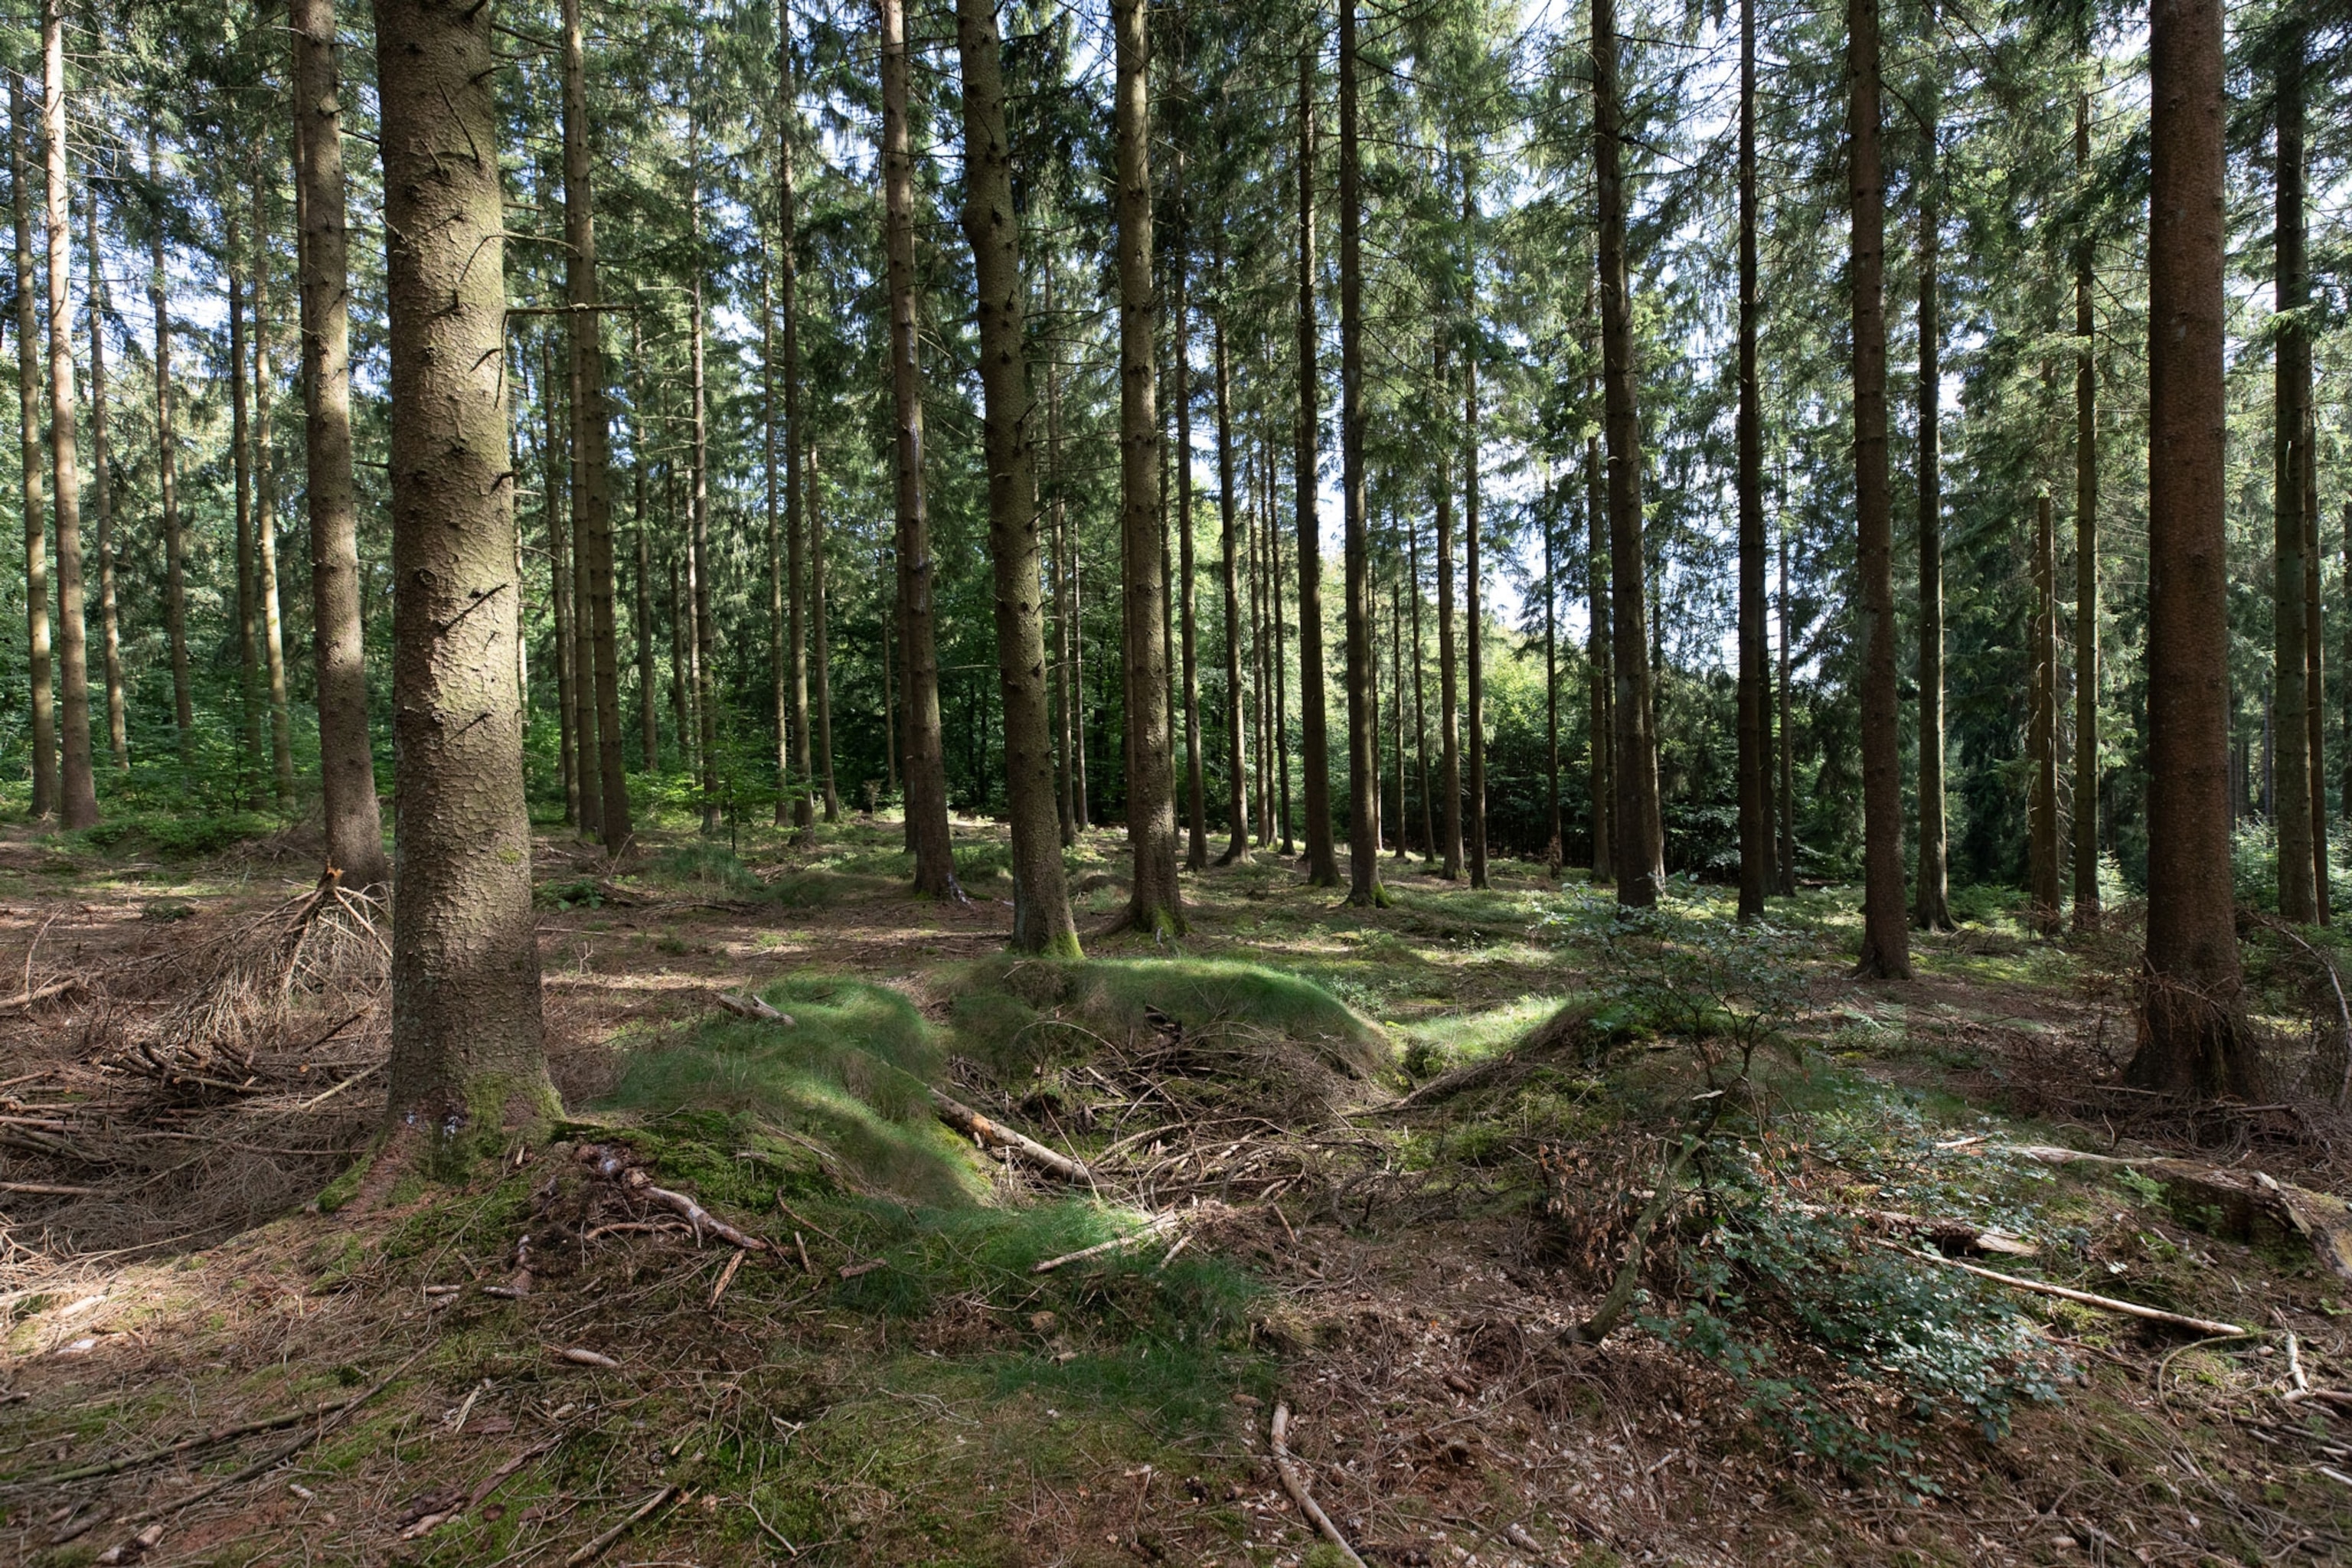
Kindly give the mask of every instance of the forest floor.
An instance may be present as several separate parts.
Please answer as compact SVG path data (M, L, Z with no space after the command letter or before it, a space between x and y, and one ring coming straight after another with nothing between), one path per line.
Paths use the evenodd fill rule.
M2320 948L2250 921L2256 1008L2282 1089L2266 1106L2187 1107L2122 1089L2137 937L2126 910L2098 936L2036 941L2004 899L1972 898L1958 932L1919 936L1915 983L1856 984L1851 890L1811 889L1742 931L1722 889L1678 886L1664 915L1627 924L1581 882L1512 861L1476 892L1390 861L1391 909L1351 910L1269 853L1186 877L1188 936L1090 935L1085 964L1012 962L1002 828L957 824L965 905L910 900L893 821L710 838L657 829L619 867L551 829L537 861L549 1056L568 1120L451 1176L412 1140L374 1146L386 1037L380 910L308 896L315 847L299 832L223 847L152 820L88 837L1 831L0 1101L0 1557L23 1563L1331 1564L1270 1455L1270 1417L1286 1406L1291 1473L1369 1563L2201 1563L2352 1561L2352 1284L2334 1223L2352 1169L2339 1016ZM931 1088L1088 1163L1077 1184L943 1126ZM1099 931L1124 903L1122 843L1096 832L1068 855L1084 929ZM1576 1338L1644 1231L1631 1311L1597 1346ZM2210 1322L2189 1328L1985 1279L1960 1263ZM689 1194L749 1251L653 1194ZM740 1016L719 994L759 995L791 1021Z

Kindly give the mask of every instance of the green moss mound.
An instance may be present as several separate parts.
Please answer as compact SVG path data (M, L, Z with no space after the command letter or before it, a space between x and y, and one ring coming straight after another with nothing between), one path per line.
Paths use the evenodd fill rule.
M882 987L826 976L802 976L771 984L763 997L793 1017L793 1026L714 1016L630 1054L605 1108L634 1113L650 1125L677 1119L730 1121L747 1136L763 1132L782 1144L780 1163L791 1168L814 1163L839 1184L947 1207L973 1204L988 1190L988 1177L966 1144L935 1122L926 1092L943 1058L931 1028L906 996Z

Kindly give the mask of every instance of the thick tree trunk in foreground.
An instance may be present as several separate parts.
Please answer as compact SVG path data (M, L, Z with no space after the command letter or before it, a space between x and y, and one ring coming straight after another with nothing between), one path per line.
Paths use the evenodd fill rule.
M85 215L86 249L90 269L87 300L90 333L92 495L95 510L105 691L110 752L117 770L128 769L129 762L115 567L116 551L108 435L108 391L105 354L106 284L101 262L99 181L90 179Z
M1315 44L1301 53L1297 117L1298 150L1297 369L1298 394L1294 473L1299 591L1298 608L1304 830L1307 880L1310 886L1331 887L1339 883L1329 797L1327 680L1323 641L1318 458L1319 422L1318 401L1319 330L1316 321L1315 184Z
M1033 397L1024 340L1023 285L994 0L957 0L957 37L961 70L966 185L962 224L974 258L996 637L1002 698L1013 889L1013 951L1076 958L1081 951L1065 886L1046 683L1034 421L1038 410Z
M43 15L46 96L43 119L47 169L47 281L50 385L50 443L54 479L58 597L58 673L61 689L59 817L67 829L89 828L99 821L90 734L76 425L77 416L70 304L71 243L63 32L65 0L46 0Z
M902 0L879 0L884 125L883 155L896 443L898 620L900 635L906 823L915 859L914 890L929 896L961 896L953 870L940 727L933 604L934 574L924 481L924 436L917 321L912 167L908 123L911 77Z
M2229 687L2224 469L2224 142L2223 27L2221 0L2155 0L2150 30L2152 177L2149 249L2148 778L2148 906L2139 1045L2126 1076L2137 1087L2213 1094L2257 1094L2258 1061L2239 1017L2242 973L2234 928L2229 772Z
M1116 236L1120 332L1122 533L1126 563L1122 623L1127 690L1128 826L1134 859L1129 923L1156 937L1181 933L1185 926L1179 896L1165 613L1166 546L1159 514L1160 435L1153 372L1155 301L1151 271L1152 216L1147 76L1149 42L1145 0L1112 0L1115 43Z
M2310 303L2305 256L2305 179L2301 38L2293 36L2283 44L2276 76L2274 261L2275 308L2284 320L2274 348L2273 531L2273 714L2279 742L2275 749L2273 812L2280 916L2305 924L2316 919L2312 795L2316 782L2306 736L2308 691L2304 498L2312 378L2310 341L2299 313Z
M2074 328L2077 342L2075 374L2075 552L2074 669L2075 694L2074 815L2074 925L2077 931L2096 930L2101 919L2099 885L2100 673L2100 575L2098 552L2098 453L2096 426L2093 251L2087 238L2078 243L2074 258ZM2090 147L2088 95L2078 94L2075 108L2074 160L2078 178L2087 178Z
M306 492L310 534L315 665L327 873L357 889L381 886L390 880L373 768L360 596L349 363L349 296L341 95L335 62L333 0L291 0L299 220L298 270L306 419Z
M512 675L519 628L512 488L508 482L502 218L490 12L474 0L380 0L375 4L390 303L392 521L395 595L394 716L398 765L389 1122L396 1130L412 1117L449 1152L456 1137L478 1149L501 1123L534 1119L555 1106L544 1068L539 963L531 903L531 838L524 795L520 697Z
M1924 89L1927 106L1920 131L1924 144L1919 185L1917 455L1919 759L1917 794L1919 839L1912 919L1923 931L1954 930L1948 905L1948 845L1945 788L1946 732L1939 424L1940 395L1939 234L1940 215L1937 162L1937 125L1932 85Z
M591 147L584 81L584 38L578 0L562 0L562 30L566 298L570 311L570 342L574 550L583 563L574 607L586 635L586 654L580 662L583 733L593 717L595 745L593 761L583 754L583 770L599 777L597 830L606 849L617 853L630 842L635 830L623 753L611 493L611 419L597 265Z
M2037 496L2032 550L2032 572L2034 606L2031 623L2029 755L2032 770L2029 799L2029 922L2041 935L2055 935L2061 921L2061 832L2057 795L2057 659L2054 527L2052 501L2046 490Z
M58 782L50 632L47 556L42 473L45 464L40 422L41 389L37 285L32 238L33 183L28 165L34 131L34 113L22 73L12 73L10 154L16 241L15 269L22 493L33 753L31 815L37 819L54 816L58 809ZM186 713L184 648L174 672L179 676L183 714ZM159 384L168 385L168 360L159 353ZM168 417L164 424L165 474L170 473ZM174 564L173 606L177 610L179 576ZM182 719L184 744L189 724Z
M1663 890L1664 869L1651 676L1643 509L1643 472L1625 235L1625 202L1621 172L1621 91L1613 0L1594 0L1592 14L1596 160L1601 213L1599 236L1605 429L1609 458L1613 702L1614 868L1620 904L1653 906Z
M1738 419L1738 795L1740 864L1738 911L1743 921L1761 917L1771 879L1768 660L1765 624L1765 539L1762 500L1762 416L1757 363L1759 298L1756 218L1755 0L1740 0L1739 195L1738 369L1739 394ZM1933 522L1923 521L1923 605L1926 594L1925 538ZM1923 301L1932 284L1923 283Z
M1339 0L1338 44L1339 162L1339 167L1342 483L1345 586L1344 617L1349 767L1349 826L1350 874L1349 903L1377 907L1387 902L1378 867L1379 746L1373 707L1376 679L1372 646L1362 388L1360 226L1361 213L1356 71L1356 16L1354 0Z
M1849 175L1852 207L1853 369L1862 741L1864 822L1864 919L1857 976L1907 980L1911 973L1903 864L1898 692L1895 671L1883 293L1884 253L1884 193L1880 156L1879 0L1848 0L1850 114Z

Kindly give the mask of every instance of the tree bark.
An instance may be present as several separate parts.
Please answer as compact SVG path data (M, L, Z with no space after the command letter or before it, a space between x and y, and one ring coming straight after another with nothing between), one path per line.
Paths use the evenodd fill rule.
M1738 915L1743 921L1761 918L1770 886L1771 854L1765 583L1766 545L1762 505L1762 415L1757 361L1759 303L1756 168L1756 0L1740 0L1739 194L1738 370L1739 391L1737 439L1738 535L1738 798L1740 857ZM1932 316L1930 271L1923 273L1922 458L1929 445L1927 321ZM1922 513L1922 602L1927 599L1928 537L1933 521ZM1927 656L1923 639L1922 671L1924 694ZM1923 760L1923 801L1927 767ZM1930 221L1923 214L1923 235Z
M390 478L395 596L394 714L398 763L388 1124L415 1124L443 1155L481 1149L503 1124L535 1120L556 1107L544 1068L539 962L531 905L531 839L524 794L520 696L511 676L520 633L511 484L508 483L502 219L490 10L474 0L375 0L390 313Z
M718 754L715 691L715 624L711 610L712 559L709 518L709 426L707 395L704 267L701 259L703 189L699 162L699 102L690 110L688 158L689 233L696 254L689 294L689 345L692 432L691 521L689 566L693 627L694 695L702 801L701 831L714 837L720 828L722 805Z
M1879 0L1848 0L1850 118L1849 175L1852 207L1851 268L1856 528L1864 834L1864 904L1862 948L1855 973L1864 978L1906 979L1911 975L1903 869L1899 716L1895 669L1883 296L1884 194L1880 155Z
M934 622L934 572L924 479L924 431L917 321L912 167L908 123L911 77L902 0L879 0L884 128L883 154L896 437L898 617L900 633L905 803L909 845L915 855L914 890L931 897L961 896L953 871L941 737Z
M1378 865L1379 757L1374 703L1377 675L1373 665L1364 444L1360 241L1361 210L1356 72L1356 15L1354 0L1339 0L1338 41L1339 162L1339 167L1342 483L1345 559L1345 633L1349 762L1350 904L1382 908L1388 902Z
M995 0L957 0L957 37L961 74L966 189L961 225L973 251L988 481L989 524L1013 884L1013 951L1069 958L1082 956L1066 890L1060 837L1045 669L1034 401L1024 342L1024 295Z
M298 267L305 407L306 492L312 573L312 618L327 875L358 889L385 886L391 879L375 784L360 597L349 359L348 237L333 0L291 0L299 250Z
M1123 619L1127 692L1128 826L1134 858L1129 924L1157 938L1178 934L1186 928L1179 895L1166 645L1165 542L1159 515L1160 434L1153 369L1156 306L1152 276L1152 216L1148 90L1149 39L1145 0L1111 0L1115 51L1116 242L1120 326L1122 532L1126 564Z
M2031 707L2029 749L2032 770L2029 802L2030 922L2041 935L2054 936L2060 925L2060 833L2058 803L2056 616L2054 527L2051 498L2045 489L2037 497L2032 553L2034 602L2031 637Z
M42 472L46 465L40 422L41 374L37 300L40 297L32 245L33 183L28 165L35 114L22 73L11 72L11 174L16 237L15 268L22 492L33 752L31 814L37 819L53 818L58 811L58 780L48 596L48 574ZM159 357L159 384L168 384L168 359ZM164 425L165 464L169 463L168 418ZM178 575L174 572L173 603L176 607ZM184 655L180 690L185 692Z
M247 379L246 265L239 216L228 189L221 194L226 251L225 265L230 367L231 437L239 663L239 710L245 763L260 767L266 746L262 690L257 561L253 529L250 384Z
M2280 743L2275 749L2274 812L2279 911L2289 921L2309 923L2317 918L2311 750L2306 741L2308 689L2304 499L2312 377L2310 341L2300 313L2310 304L2306 251L2303 40L2291 23L2281 29L2275 79L2274 308L2283 320L2274 349L2274 442L2273 713Z
M2079 931L2095 931L2100 923L2100 589L2095 313L2093 302L2094 255L2088 237L2078 240L2074 258L2074 329L2077 343L2075 372L2075 556L2074 674L2075 692L2074 815L2074 927ZM2089 100L2087 92L2078 93L2075 105L2074 161L2078 180L2089 178ZM2086 37L2082 53L2090 55Z
M1948 843L1945 788L1946 735L1940 470L1940 324L1938 289L1940 221L1935 89L1931 84L1923 92L1921 172L1919 177L1917 458L1919 761L1917 793L1919 836L1913 920L1921 930L1936 931L1954 930L1948 904Z
M1246 858L1249 848L1249 813L1248 770L1251 748L1246 743L1243 665L1245 632L1241 596L1241 534L1237 532L1234 449L1231 417L1232 374L1226 336L1223 257L1219 257L1220 300L1213 325L1215 361L1223 599L1230 839L1219 863L1228 864Z
M95 826L100 818L95 795L87 670L85 598L82 568L71 310L69 305L71 237L63 37L65 0L44 0L43 21L45 100L43 119L46 158L51 449L54 479L58 597L58 673L60 683L60 817L68 831Z
M599 778L597 831L605 848L617 855L635 837L623 750L611 492L611 412L597 264L591 138L585 91L584 36L578 0L563 0L562 10L567 306L569 310L574 552L585 569L575 575L575 611L587 636L587 653L579 660L583 721L593 715L595 744L593 761L583 752L583 770Z
M1620 166L1622 97L1614 0L1594 0L1592 11L1596 163L1601 211L1599 237L1605 430L1609 458L1612 669L1614 869L1620 904L1639 907L1654 905L1663 890L1664 870L1647 614L1643 508L1643 470L1625 233L1625 200Z
M190 666L185 631L184 548L178 500L176 444L173 422L171 342L172 334L163 214L152 211L150 305L154 325L154 376L156 395L158 493L166 566L165 602L166 632L173 689L175 737L184 767L192 760L194 724ZM47 709L46 619L35 629L41 641L34 662L36 755L39 758ZM147 129L147 162L150 182L160 185L162 172L152 120ZM38 496L32 495L26 511L28 531L37 522ZM20 331L28 317L28 297L20 290ZM20 223L19 255L26 244ZM20 260L20 284L25 269Z
M2139 1044L2126 1076L2135 1087L2210 1094L2257 1094L2258 1060L2239 1016L2242 973L2234 927L2229 778L2229 648L2225 514L2223 26L2221 0L2156 0L2151 15L2151 192L2149 254L2149 595L2147 636L2149 885Z
M1298 192L1297 220L1298 302L1297 324L1298 400L1294 470L1299 590L1298 608L1304 832L1308 885L1334 888L1339 882L1329 797L1327 676L1324 655L1318 482L1318 329L1316 317L1315 157L1316 39L1311 37L1301 51L1298 105Z
M100 243L99 182L94 173L89 183L85 216L86 249L89 268L87 300L90 342L91 488L96 514L96 547L99 567L102 648L110 751L114 768L127 771L129 763L116 581L116 541L113 525L110 464L108 439L108 397L104 321L108 303Z
M268 212L262 180L257 178L254 194L253 329L255 526L260 621L268 698L271 763L276 800L282 810L293 800L294 773L276 543L277 494L271 427L274 384L270 352L271 327Z
M816 450L813 443L806 452L803 471L804 502L808 522L809 602L815 661L814 681L819 765L824 796L824 820L829 824L839 822L840 810L834 756L826 595L826 558Z
M1591 879L1595 886L1614 883L1614 725L1613 633L1611 616L1610 531L1606 472L1600 437L1589 435L1586 441L1589 707L1588 710L1590 788L1591 796L1592 847Z

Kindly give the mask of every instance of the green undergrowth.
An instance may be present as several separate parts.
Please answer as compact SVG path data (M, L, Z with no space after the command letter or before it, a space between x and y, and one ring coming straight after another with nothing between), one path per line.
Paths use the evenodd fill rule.
M1083 1058L1108 1047L1124 1047L1154 1038L1208 1048L1281 1042L1300 1048L1329 1069L1364 1079L1386 1071L1391 1061L1385 1032L1312 980L1269 967L1217 959L1149 958L1068 962L1003 959L982 960L944 977L942 988L954 997L952 1014L957 1048L1011 1079Z

